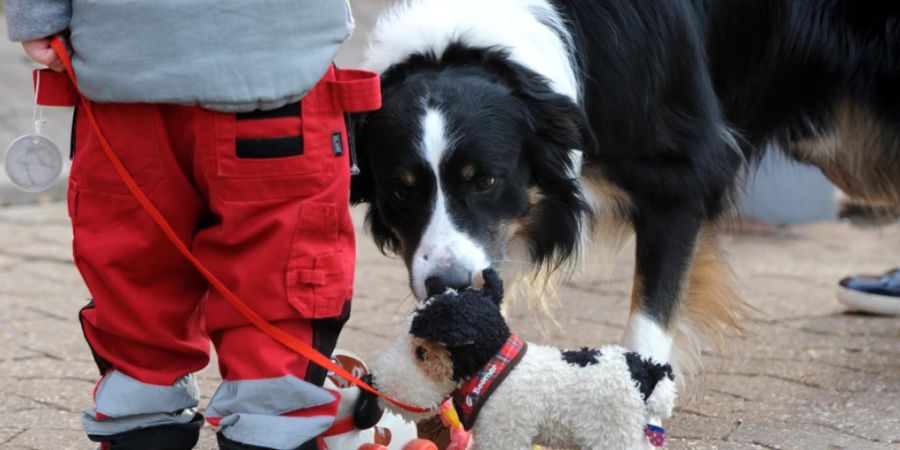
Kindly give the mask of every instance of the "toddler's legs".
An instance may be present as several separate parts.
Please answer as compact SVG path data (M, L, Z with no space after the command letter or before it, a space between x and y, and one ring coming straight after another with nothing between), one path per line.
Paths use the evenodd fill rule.
M197 163L203 172L201 188L208 193L209 207L215 219L195 235L193 251L211 271L265 319L330 356L348 312L352 290L355 243L349 211L349 152L343 114L335 109L327 85L321 83L298 104L273 110L235 115L204 112L197 130L203 158ZM206 300L207 329L216 346L223 381L206 411L211 423L219 426L219 442L222 449L317 449L315 438L331 426L339 403L336 393L321 388L326 372L256 330L217 292L211 289Z
M199 396L193 374L208 363L209 342L203 331L203 318L199 305L207 284L172 246L124 186L99 145L83 111L78 111L73 139L74 161L70 177L69 206L74 232L74 260L94 299L79 313L83 330L103 376L95 391L96 408L86 411L83 420L86 432L93 440L106 441L106 448L163 448L171 443L178 448L189 448L196 440L203 419L195 413ZM131 173L186 243L190 244L194 231L204 219L205 203L184 174L184 163L173 156L173 146L185 145L169 125L177 122L155 105L96 104L95 111L110 142ZM128 433L137 429L154 431L149 438Z

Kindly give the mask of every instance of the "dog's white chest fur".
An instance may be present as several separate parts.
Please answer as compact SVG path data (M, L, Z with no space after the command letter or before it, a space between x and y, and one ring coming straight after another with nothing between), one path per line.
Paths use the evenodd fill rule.
M532 443L557 448L584 449L637 449L652 448L643 432L644 426L651 417L660 412L668 414L674 401L674 383L667 379L660 381L646 405L634 384L622 351L613 351L614 347L606 347L596 364L581 367L564 362L558 349L529 343L528 350L519 363L484 405L474 425L474 438L477 449L531 449ZM658 405L669 411L656 411Z

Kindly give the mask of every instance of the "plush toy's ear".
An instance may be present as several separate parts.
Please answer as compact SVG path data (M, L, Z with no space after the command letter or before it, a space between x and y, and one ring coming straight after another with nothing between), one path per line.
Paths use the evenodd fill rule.
M378 398L375 394L369 392L361 389L360 394L354 407L353 420L356 427L361 430L372 428L380 421L385 410L379 405ZM361 379L371 386L374 386L372 374L367 374Z
M496 270L490 268L483 270L482 275L484 280L484 284L482 289L485 294L490 297L495 304L499 307L501 305L504 293L503 288L503 282Z

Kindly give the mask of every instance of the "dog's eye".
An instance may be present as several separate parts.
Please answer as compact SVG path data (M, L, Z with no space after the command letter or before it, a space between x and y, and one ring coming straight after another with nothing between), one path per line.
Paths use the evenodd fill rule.
M425 361L428 350L422 346L417 346L415 350L415 354L417 359L420 361Z
M400 201L405 201L409 199L411 195L411 189L406 187L400 187L393 190L393 194L396 199Z
M473 185L476 192L485 192L493 188L496 183L496 177L482 176L477 178L473 180Z

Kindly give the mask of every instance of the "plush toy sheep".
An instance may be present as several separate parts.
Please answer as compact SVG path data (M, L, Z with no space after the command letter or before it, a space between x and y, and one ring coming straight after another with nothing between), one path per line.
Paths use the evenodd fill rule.
M458 293L452 290L429 299L417 307L408 320L408 333L400 337L372 365L373 380L377 388L388 395L407 403L437 410L441 403L451 398L465 428L473 430L475 447L482 450L530 450L533 444L565 449L637 449L662 445L662 429L648 423L670 416L675 398L675 388L671 366L658 364L617 346L569 351L523 342L510 332L499 308L502 297L502 281L493 270L485 270L483 290L469 289ZM402 411L397 411L413 419L423 419Z

